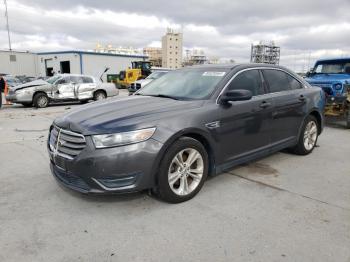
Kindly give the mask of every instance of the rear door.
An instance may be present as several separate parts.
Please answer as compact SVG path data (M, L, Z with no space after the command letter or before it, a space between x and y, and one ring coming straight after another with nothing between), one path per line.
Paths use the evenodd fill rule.
M253 154L267 147L270 142L270 132L273 108L273 101L265 92L260 71L256 69L249 70L240 72L231 82L225 90L242 89L250 90L253 95L252 99L245 101L240 101L232 102L228 105L220 105L219 112L220 127L217 129L220 149L221 159L226 163L233 163L239 159Z
M296 78L284 71L276 69L264 69L262 70L265 82L267 83L268 91L273 99L275 108L272 117L272 129L271 140L272 144L276 144L293 141L297 138L298 132L304 117L306 108L306 97L303 96L303 92L304 86Z
M86 76L82 76L81 79L82 79L78 89L77 90L78 98L80 99L84 99L91 98L92 96L92 94L96 87L96 83L94 83L94 81L92 77Z

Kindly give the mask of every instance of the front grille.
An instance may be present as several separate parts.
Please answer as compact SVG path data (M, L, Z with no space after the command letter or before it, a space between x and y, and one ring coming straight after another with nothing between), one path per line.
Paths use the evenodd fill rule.
M328 88L332 88L332 84L328 83L318 83L320 82L312 83L313 82L309 83L314 86L316 86Z
M70 131L54 126L53 127L50 132L49 141L49 146L51 151L63 157L68 159L72 159L76 156L85 148L86 144L85 137L81 134Z

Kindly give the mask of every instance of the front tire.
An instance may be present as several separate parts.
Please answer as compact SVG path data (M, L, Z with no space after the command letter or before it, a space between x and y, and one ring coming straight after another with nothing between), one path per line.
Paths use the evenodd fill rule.
M317 143L319 132L319 126L317 121L315 117L311 115L309 115L305 120L302 127L298 141L298 144L292 149L295 154L302 155L306 155L312 152L315 147Z
M208 167L209 163L208 159L208 155L203 145L197 140L187 137L182 137L173 144L167 151L161 162L158 177L158 185L157 192L159 197L165 201L171 203L180 203L191 199L200 191L208 174Z
M49 99L46 94L42 93L39 93L35 95L33 101L33 105L37 108L43 108L47 107L49 103Z

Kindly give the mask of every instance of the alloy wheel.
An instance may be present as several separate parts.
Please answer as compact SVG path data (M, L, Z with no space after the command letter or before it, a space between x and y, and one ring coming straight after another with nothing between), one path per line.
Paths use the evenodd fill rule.
M168 172L168 182L171 189L176 195L183 196L189 195L191 193L197 188L201 181L203 176L204 170L204 163L202 155L195 149L191 148L187 148L177 153L171 162Z
M309 151L313 149L316 143L318 133L317 124L313 121L309 121L305 128L304 135L304 141L303 139L305 149Z
M46 107L48 103L48 101L46 97L45 96L41 96L41 98L40 96L37 103L40 108Z

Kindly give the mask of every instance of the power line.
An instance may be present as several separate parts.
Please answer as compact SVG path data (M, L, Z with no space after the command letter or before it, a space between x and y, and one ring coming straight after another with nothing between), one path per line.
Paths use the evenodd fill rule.
M4 0L5 8L6 24L6 26L8 34L8 40L9 48L10 52L12 50L11 45L10 31L9 24L8 13L7 4L7 0Z

